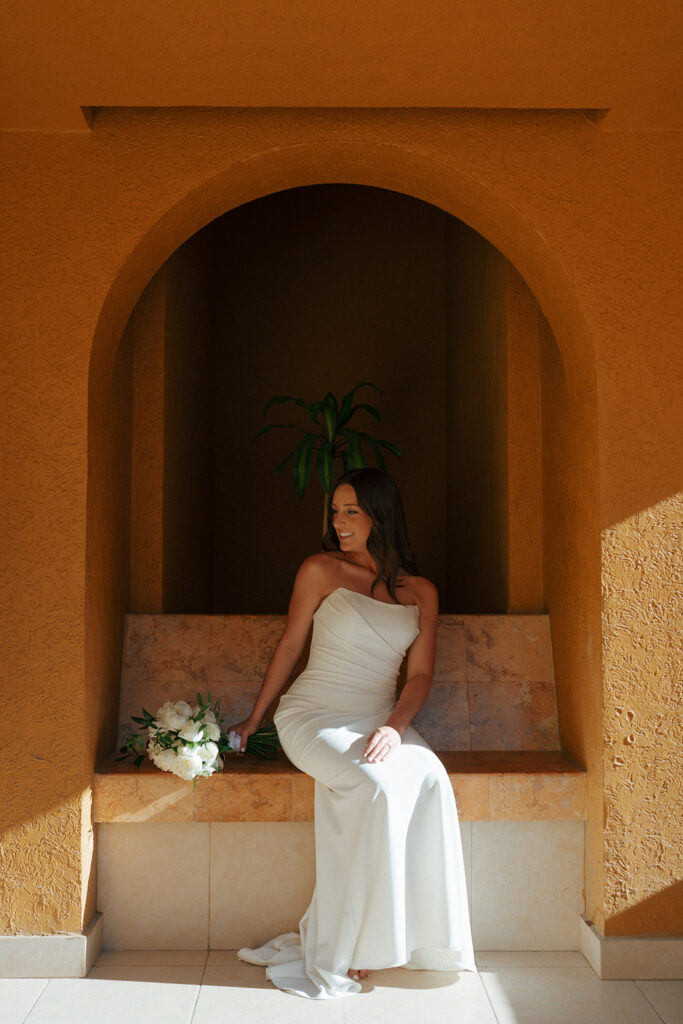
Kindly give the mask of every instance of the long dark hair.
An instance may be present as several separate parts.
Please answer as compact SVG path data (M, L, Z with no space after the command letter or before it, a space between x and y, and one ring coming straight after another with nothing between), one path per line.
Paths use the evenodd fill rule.
M378 574L371 586L371 590L383 579L393 599L397 601L396 592L397 576L402 572L408 575L419 575L415 557L409 541L404 509L399 490L393 478L385 472L375 468L362 468L348 471L341 476L330 493L328 508L328 529L322 541L324 550L340 550L339 539L332 523L333 519L331 505L334 493L339 486L347 484L354 488L359 506L373 521L367 544L368 551L378 565Z

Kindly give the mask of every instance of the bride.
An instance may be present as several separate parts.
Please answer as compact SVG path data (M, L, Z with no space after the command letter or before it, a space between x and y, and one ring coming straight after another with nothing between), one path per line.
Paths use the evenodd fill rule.
M279 702L274 719L282 747L292 763L315 779L315 813L316 886L298 931L279 936L257 950L240 949L238 957L267 967L266 975L279 988L309 998L328 998L361 991L360 981L373 969L403 966L414 969L477 971L473 951L459 823L451 785L442 763L410 723L427 698L433 674L438 605L437 588L418 574L408 538L401 498L392 477L378 469L358 469L342 475L333 492L324 552L307 557L296 575L285 630L271 660L249 718L231 728L241 736L241 751L286 683L313 627L310 657L306 667ZM398 672L407 651L407 679L398 699L396 692Z

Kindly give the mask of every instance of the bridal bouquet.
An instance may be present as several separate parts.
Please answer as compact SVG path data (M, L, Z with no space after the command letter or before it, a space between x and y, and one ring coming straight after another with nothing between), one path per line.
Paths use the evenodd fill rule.
M117 762L135 754L135 765L140 766L146 754L161 770L172 772L184 780L194 780L195 787L201 778L208 777L224 767L223 754L239 750L239 736L232 731L226 736L221 728L219 716L220 698L211 711L209 693L206 701L197 693L197 703L192 707L186 701L167 702L153 715L143 708L141 717L131 716L141 729L136 733L130 726ZM258 730L247 739L246 751L268 758L274 758L279 745L275 727L266 727Z

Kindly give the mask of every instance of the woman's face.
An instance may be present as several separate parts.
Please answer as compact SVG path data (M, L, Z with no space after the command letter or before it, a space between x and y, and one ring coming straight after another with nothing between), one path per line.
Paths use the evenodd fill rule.
M367 550L367 542L372 526L372 519L361 508L357 501L355 489L346 483L336 488L332 500L332 524L337 534L341 552L358 552Z

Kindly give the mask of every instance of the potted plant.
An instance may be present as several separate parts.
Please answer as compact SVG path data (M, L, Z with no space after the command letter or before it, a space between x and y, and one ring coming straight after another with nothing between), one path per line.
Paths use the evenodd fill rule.
M304 497L310 479L314 458L317 476L324 493L323 534L327 531L327 523L329 497L336 474L336 464L340 461L342 472L368 466L366 451L371 453L378 468L386 469L382 449L402 458L402 452L393 443L375 438L369 432L352 429L348 424L358 412L365 411L379 423L381 419L380 414L374 406L366 403L354 403L355 393L362 388L372 388L381 396L381 390L373 382L360 382L339 401L331 391L322 400L309 403L300 398L287 395L270 397L263 410L264 418L274 405L293 403L305 410L309 419L315 426L314 430L287 423L266 424L255 436L252 441L275 429L293 429L302 435L293 450L288 453L274 471L280 474L291 460L295 487L298 497Z

